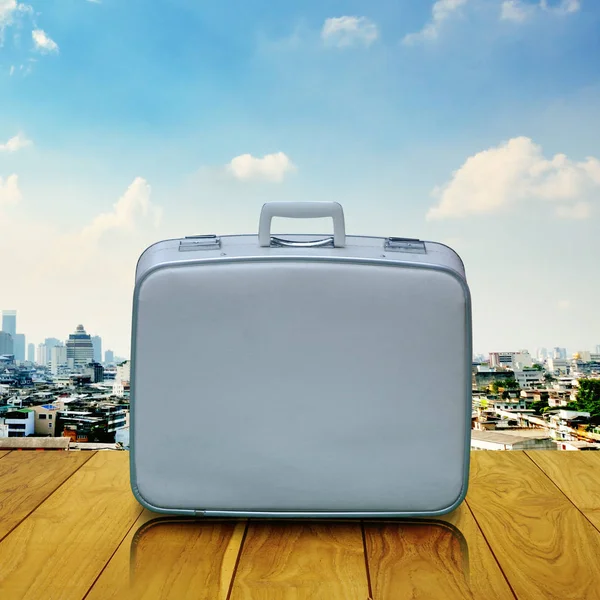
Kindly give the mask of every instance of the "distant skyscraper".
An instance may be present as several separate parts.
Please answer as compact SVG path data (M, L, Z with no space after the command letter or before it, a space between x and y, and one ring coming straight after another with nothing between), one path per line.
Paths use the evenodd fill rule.
M2 330L6 333L10 334L13 339L13 341L16 334L16 322L17 310L2 310Z
M4 331L0 331L0 355L9 354L14 354L14 346L13 339L10 333Z
M66 343L67 351L67 363L70 368L75 368L86 367L89 363L93 361L94 351L92 343L91 336L85 332L83 325L78 325L75 332L69 335L69 338Z
M50 364L51 362L51 371L53 375L58 375L61 367L67 367L67 350L66 346L62 345L57 345L52 348L50 353L51 355Z
M537 357L538 361L543 362L548 356L548 352L546 348L538 348L537 353Z
M43 366L47 366L48 362L48 350L46 344L40 343L37 348L37 353L35 361L37 365Z
M100 336L95 336L91 338L94 354L94 362L98 363L102 363L102 341Z
M553 358L558 359L566 359L567 357L567 352L565 348L555 347L553 350Z
M60 345L61 345L61 341L55 338L46 338L44 342L49 351L54 347Z
M596 345L595 349L595 353L598 354L600 354L600 345Z
M14 353L16 361L25 362L25 353L26 343L25 334L17 334L13 337L14 347Z
M108 366L108 364L113 364L114 362L114 354L112 350L107 350L105 353L105 362Z
M35 361L35 346L33 343L29 343L27 347L27 360L32 363L36 362Z

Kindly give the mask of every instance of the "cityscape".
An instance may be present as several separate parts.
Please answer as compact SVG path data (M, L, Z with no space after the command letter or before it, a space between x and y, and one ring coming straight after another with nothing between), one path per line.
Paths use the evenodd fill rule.
M101 336L88 333L83 324L78 324L65 340L50 337L37 344L27 343L26 335L18 332L17 310L3 310L0 337L0 446L50 449L89 450L127 450L129 446L130 360L116 356L109 348L103 352ZM526 349L495 352L473 357L472 382L471 450L600 450L600 343L592 349L582 349L570 354L565 347L539 348L532 354Z
M18 332L17 310L3 310L0 337L0 440L24 439L24 448L59 449L127 449L129 445L129 394L130 364L128 359L116 356L109 348L103 353L101 337L87 333L82 324L77 325L65 341L51 337L37 344L27 343L26 335Z

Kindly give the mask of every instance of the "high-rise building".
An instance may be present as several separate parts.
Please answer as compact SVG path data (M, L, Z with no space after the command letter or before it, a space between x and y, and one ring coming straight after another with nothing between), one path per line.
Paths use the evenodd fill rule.
M49 353L52 350L50 349L63 343L59 340L55 338L46 338L44 342L44 343L48 349Z
M541 362L543 362L547 359L548 355L548 352L546 348L538 348L537 353L537 360Z
M25 362L25 354L26 342L25 335L17 333L14 337L13 341L14 343L14 350L15 360L21 362Z
M553 358L556 359L566 359L567 357L567 352L565 348L555 347L553 350Z
M2 310L2 330L6 333L10 334L13 339L13 341L16 334L16 324L17 310Z
M67 367L67 350L66 346L62 345L59 345L52 347L50 353L51 357L50 361L51 365L51 371L53 375L58 375L61 369Z
M106 350L105 355L105 364L110 365L110 364L114 364L114 352L111 350Z
M35 346L33 343L29 343L27 347L27 361L33 363L35 362Z
M100 336L94 336L91 338L93 347L94 355L94 363L102 363L102 341Z
M14 344L12 336L10 333L4 331L0 331L0 355L10 355L14 354Z
M92 383L104 382L104 368L101 364L94 361L88 364L86 368L86 372L91 378Z
M596 345L595 349L595 353L598 354L600 354L600 344L598 345Z
M75 332L69 335L69 338L66 343L67 353L67 365L72 369L85 368L89 363L93 361L94 353L91 337L85 330L83 325L78 325Z
M40 343L37 347L37 352L35 361L37 365L46 367L49 361L48 358L48 351L47 347L44 343Z

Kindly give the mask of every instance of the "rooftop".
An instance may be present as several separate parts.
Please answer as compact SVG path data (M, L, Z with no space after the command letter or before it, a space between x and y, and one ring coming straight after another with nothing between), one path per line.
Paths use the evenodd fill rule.
M128 452L0 452L0 597L14 599L106 600L112 598L193 598L241 600L250 598L340 600L423 598L429 600L495 600L514 599L575 600L600 598L600 570L595 567L600 551L600 454L585 452L501 452L481 451L472 453L470 487L466 502L445 518L406 522L343 521L191 520L164 518L144 510L130 494Z

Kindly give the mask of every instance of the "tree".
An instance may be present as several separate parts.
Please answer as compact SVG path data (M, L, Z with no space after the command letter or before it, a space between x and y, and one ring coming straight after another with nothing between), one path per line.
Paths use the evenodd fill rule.
M513 378L508 378L502 384L505 389L519 389L519 385L517 381Z
M543 371L543 367L542 365L538 363L534 363L531 369L531 370L542 371Z
M577 410L589 412L593 417L600 416L600 379L581 379L579 382L579 388L575 405L577 406Z

